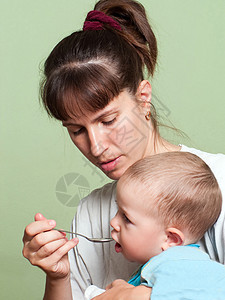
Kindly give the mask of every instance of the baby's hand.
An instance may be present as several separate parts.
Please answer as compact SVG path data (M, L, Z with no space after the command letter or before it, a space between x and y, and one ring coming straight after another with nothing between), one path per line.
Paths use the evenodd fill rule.
M51 278L63 278L69 275L70 268L68 258L68 251L77 245L79 239L75 238L69 241L64 233L60 232L56 230L53 230L57 223L53 220L48 220L41 214L39 213L35 215L35 222L33 222L26 227L24 232L23 241L24 245L23 249L23 253L24 257L28 259L31 264L39 267Z

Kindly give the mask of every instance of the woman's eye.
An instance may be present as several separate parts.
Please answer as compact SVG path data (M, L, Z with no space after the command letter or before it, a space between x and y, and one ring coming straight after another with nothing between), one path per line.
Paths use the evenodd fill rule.
M115 122L116 118L113 119L109 121L102 121L102 122L105 126L109 126Z
M77 136L84 132L85 128L84 130L84 127L80 128L79 130L75 131L73 131L73 135L76 136Z
M123 219L124 219L126 223L131 223L131 222L128 217L124 214L123 215Z

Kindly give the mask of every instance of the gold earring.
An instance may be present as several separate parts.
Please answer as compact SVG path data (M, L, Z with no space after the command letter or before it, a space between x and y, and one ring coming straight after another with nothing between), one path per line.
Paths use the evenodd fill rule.
M151 111L149 111L145 116L146 120L149 121L151 117Z

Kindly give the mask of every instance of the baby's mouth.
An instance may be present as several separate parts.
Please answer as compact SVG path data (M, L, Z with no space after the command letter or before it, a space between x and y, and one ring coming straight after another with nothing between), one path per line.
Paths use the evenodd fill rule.
M117 242L116 241L115 247L115 251L118 253L122 252L122 248L120 244Z

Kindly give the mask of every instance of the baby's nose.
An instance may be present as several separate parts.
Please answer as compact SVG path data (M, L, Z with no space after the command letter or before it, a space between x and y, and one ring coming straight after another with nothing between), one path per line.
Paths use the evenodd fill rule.
M117 215L116 213L115 217L112 218L110 222L111 227L116 231L119 231L120 229L119 223L118 223L117 219Z

